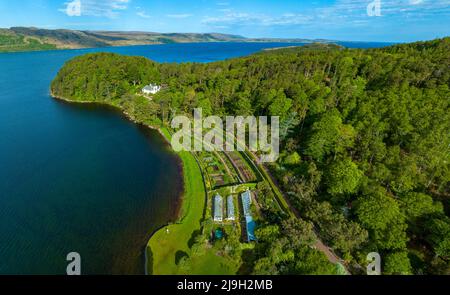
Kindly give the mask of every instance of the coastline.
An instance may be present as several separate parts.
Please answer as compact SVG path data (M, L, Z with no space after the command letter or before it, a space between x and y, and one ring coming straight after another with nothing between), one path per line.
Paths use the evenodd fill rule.
M65 102L69 103L88 104L98 105L105 106L109 106L114 108L121 112L128 120L134 123L151 129L156 131L163 137L167 144L171 147L171 142L165 133L163 132L161 128L146 124L140 122L135 119L129 114L123 110L123 109L116 105L103 102L89 101L77 100L73 100L69 99L56 95L50 90L50 96L55 99Z
M4 51L0 50L0 54L9 53L21 53L36 52L57 51L80 50L98 49L102 49L122 47L145 46L152 46L172 44L190 44L213 43L315 43L310 41L281 40L250 40L222 41L216 40L218 41L200 41L186 42L164 43L147 43L125 44L96 47L85 47L63 48L42 49L20 50L14 50L10 51L5 49ZM291 47L297 47L295 46L288 46ZM279 48L284 48L283 46Z
M18 50L0 50L0 54L5 53L18 53L35 52L56 51L73 50L96 49L100 49L121 47L144 46L166 45L169 44L189 44L212 43L287 43L285 44L293 43L291 44L300 43L311 44L315 43L328 44L343 41L327 40L296 39L264 38L243 38L245 39L217 40L188 40L169 42L132 42L128 44L124 43L120 44L112 44L104 46L77 46L75 45L71 47L56 47L59 45L51 44L48 45L55 45L55 48L32 49ZM365 42L363 41L349 41L352 42ZM295 45L288 47L296 47Z
M154 274L156 264L157 268L156 273L161 274L170 274L176 272L176 265L170 265L166 270L161 262L167 261L167 257L175 254L181 251L185 252L189 250L188 242L194 232L200 229L203 216L203 210L206 203L206 190L202 172L197 160L194 155L189 152L174 152L179 158L181 163L183 179L183 192L180 197L179 210L175 222L169 223L152 232L145 247L144 255L145 275ZM106 106L110 106L120 111L129 120L134 123L156 131L161 135L173 151L171 144L169 131L165 128L157 127L139 122L126 112L119 106L110 103L104 102L73 100L56 95L50 88L50 96L55 99L68 103L91 104L96 104ZM152 259L151 272L149 262L149 250ZM168 237L169 232L175 233ZM196 206L191 204L201 204L201 206ZM154 264L155 257L159 258Z

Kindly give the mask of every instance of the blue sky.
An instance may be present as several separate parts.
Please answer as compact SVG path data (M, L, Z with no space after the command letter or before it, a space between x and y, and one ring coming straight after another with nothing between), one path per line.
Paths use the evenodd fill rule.
M60 28L88 30L115 30L128 31L132 30L162 32L218 32L242 35L248 37L315 38L355 41L409 41L433 39L450 35L450 0L314 0L310 1L296 0L218 0L214 1L198 0L145 0L34 0L12 1L0 0L0 27L23 26L32 26L51 29ZM368 12L367 8L369 4L377 4L369 7L373 8Z

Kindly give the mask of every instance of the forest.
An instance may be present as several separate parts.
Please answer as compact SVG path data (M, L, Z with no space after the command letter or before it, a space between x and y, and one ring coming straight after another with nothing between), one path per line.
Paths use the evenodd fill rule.
M9 32L3 29L0 29L0 53L5 52L27 51L50 50L56 49L55 45L44 42L46 41L39 40L35 38L30 38L22 35L18 35Z
M168 124L175 114L191 114L194 108L201 107L204 115L270 115L281 117L281 155L277 162L266 165L291 204L302 215L302 220L294 220L278 212L262 198L260 204L266 218L257 230L258 242L249 262L249 272L256 274L301 274L332 273L325 264L315 266L307 261L321 261L310 248L312 230L347 263L353 273L364 272L368 252L378 252L382 256L383 274L450 274L450 38L399 45L375 49L349 49L334 45L313 44L301 47L264 51L250 56L209 63L157 63L144 58L105 53L89 54L75 58L64 65L51 85L52 95L72 100L108 103L120 107L131 117L137 121L155 126ZM150 83L163 84L163 89L150 100L139 95L141 88Z

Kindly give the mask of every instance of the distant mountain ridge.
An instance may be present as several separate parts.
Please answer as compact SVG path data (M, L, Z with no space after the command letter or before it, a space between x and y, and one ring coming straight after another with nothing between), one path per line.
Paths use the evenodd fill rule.
M8 29L0 29L0 52L7 52L58 49L67 49L90 48L116 46L143 45L157 44L180 43L207 42L304 42L308 43L317 42L328 42L325 40L292 39L270 38L247 38L242 36L236 35L216 33L168 33L146 32L130 31L132 32L112 31L89 31L58 29L53 30L30 27L12 27Z

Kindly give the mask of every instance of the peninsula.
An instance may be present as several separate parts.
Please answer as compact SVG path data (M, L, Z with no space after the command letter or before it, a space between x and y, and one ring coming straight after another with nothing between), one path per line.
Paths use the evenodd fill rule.
M271 50L244 57L205 64L173 64L157 63L145 58L106 53L89 54L77 57L66 63L50 86L53 95L71 101L96 102L116 106L136 122L158 128L169 140L173 131L169 123L176 113L191 117L193 108L202 107L205 114L228 115L262 114L280 117L281 155L277 162L266 165L258 165L252 152L182 152L184 184L183 204L178 221L154 233L147 246L147 274L333 274L360 273L368 252L376 251L383 254L383 269L385 274L441 273L445 270L449 255L450 220L447 215L450 188L449 149L450 105L449 38L363 50L321 45ZM149 84L166 85L149 99L142 95L142 89ZM249 214L257 225L252 238L248 220Z

